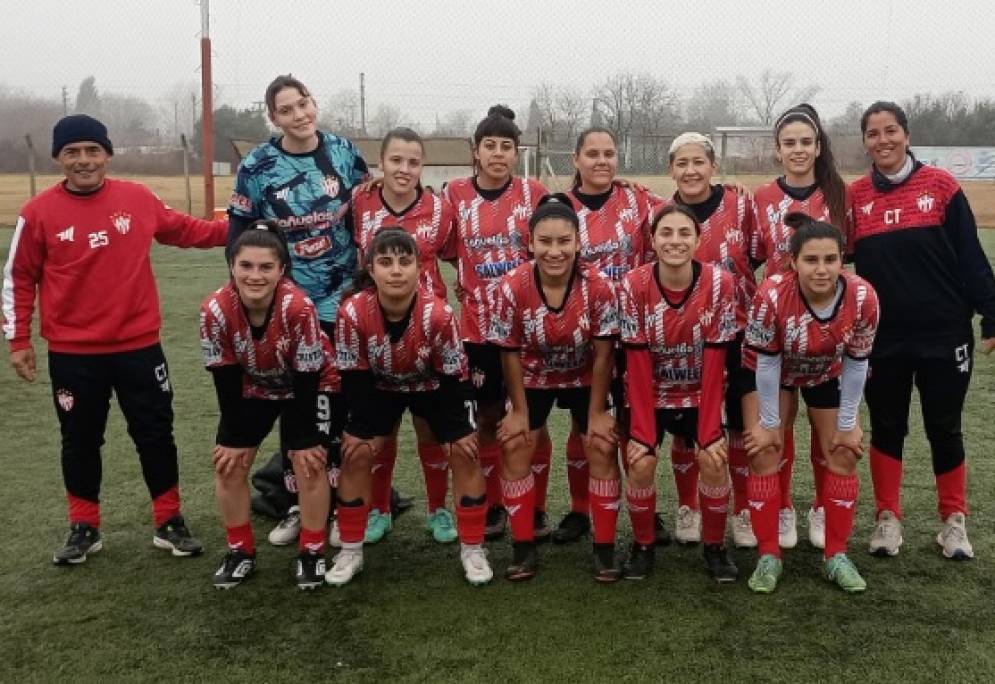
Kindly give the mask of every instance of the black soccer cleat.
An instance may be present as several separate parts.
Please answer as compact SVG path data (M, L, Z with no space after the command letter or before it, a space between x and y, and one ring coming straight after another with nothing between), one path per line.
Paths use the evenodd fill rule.
M202 544L191 535L181 514L166 521L163 525L156 529L153 539L153 544L158 548L170 550L173 556L180 557L186 557L200 554L203 550Z
M721 544L705 544L703 547L704 560L707 568L712 578L719 584L732 583L738 579L738 569L732 559L726 546Z
M610 583L614 583L620 580L622 575L621 567L615 556L614 544L608 543L603 544L595 543L593 547L594 571L594 578L597 582L606 584Z
M326 563L323 555L309 552L303 552L294 560L294 576L298 589L303 591L316 589L322 586L325 582Z
M564 544L576 542L590 533L591 528L591 524L589 516L579 512L572 511L563 517L552 535L553 542L557 544Z
M535 542L513 542L513 557L512 564L507 567L505 571L505 578L512 582L525 581L534 577L537 572L538 566L538 555Z
M80 564L86 561L88 554L97 552L102 549L102 544L100 534L97 528L85 523L76 523L71 526L69 536L65 545L54 554L53 563L57 565L67 565Z
M223 558L220 566L213 576L213 583L216 589L230 589L239 585L255 572L256 558L255 554L249 554L239 550L232 549L227 552Z
M622 572L624 578L630 580L640 580L644 579L650 575L653 569L655 560L655 545L641 545L634 542L632 545L629 557L624 564Z
M654 522L655 544L658 546L665 546L670 544L672 540L671 533L667 530L661 513L657 512L654 516Z
M536 509L534 512L534 538L537 543L541 543L549 541L553 531L549 523L547 512Z
M500 538L504 535L507 523L507 513L503 506L497 505L492 505L488 510L486 515L485 530L485 539L490 540L495 540Z

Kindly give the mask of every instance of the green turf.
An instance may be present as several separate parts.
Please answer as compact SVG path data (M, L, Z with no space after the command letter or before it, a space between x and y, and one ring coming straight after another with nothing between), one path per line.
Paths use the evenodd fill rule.
M649 681L797 681L986 681L995 670L995 622L992 618L995 539L992 527L995 466L990 458L995 429L995 358L979 358L964 421L970 460L971 536L979 559L961 565L941 558L933 541L937 528L933 482L920 423L916 417L907 448L905 547L897 559L877 560L865 554L871 516L870 481L865 461L860 468L863 487L852 553L870 586L865 596L845 596L822 579L820 555L808 546L803 524L799 547L785 556L785 575L775 595L751 596L743 582L718 589L703 575L699 548L666 548L659 554L657 572L648 581L597 587L590 578L587 545L542 548L542 574L524 586L500 581L476 590L463 582L456 547L434 547L423 530L423 490L409 431L402 446L396 477L400 489L419 498L416 510L400 518L392 536L367 552L367 570L348 588L301 595L292 587L289 571L293 550L260 545L260 573L245 586L230 592L215 592L209 578L223 549L223 535L214 501L209 454L217 414L209 375L201 369L196 324L197 302L224 279L220 254L161 248L154 251L165 319L163 339L176 391L176 436L181 456L181 484L188 521L209 549L201 559L175 559L151 547L150 507L135 455L114 407L104 450L103 527L106 549L78 568L54 568L50 554L64 539L66 528L57 428L45 367L34 386L20 382L6 363L0 365L3 476L0 481L3 522L0 561L0 681L113 680L297 681L331 677L361 681ZM562 450L565 420L557 415L552 424L556 446L550 499L554 519L567 508ZM811 473L804 456L796 469L796 506L806 510L811 490ZM509 557L508 542L490 545L491 560L499 576ZM661 501L671 520L674 499L672 477L661 474ZM752 569L755 553L736 554L744 575ZM989 255L995 253L995 231L983 235ZM263 540L271 522L257 519L257 536ZM4 259L10 231L1 231L0 258ZM623 514L620 545L628 542L629 530ZM803 427L796 442L808 444Z

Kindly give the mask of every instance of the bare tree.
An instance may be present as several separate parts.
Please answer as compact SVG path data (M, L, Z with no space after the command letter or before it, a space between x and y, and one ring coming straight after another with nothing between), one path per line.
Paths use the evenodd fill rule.
M447 113L442 119L438 121L434 132L436 135L457 136L470 136L473 126L473 112L468 109L461 109Z
M399 125L402 117L400 108L393 104L381 103L370 121L371 134L378 136L382 136L392 129Z
M737 87L745 99L750 113L755 116L759 125L768 126L772 125L776 116L784 109L793 104L810 100L821 89L816 84L797 88L794 75L791 71L775 72L769 68L763 71L755 83L751 83L745 76L739 75L736 80Z
M676 97L665 81L648 74L621 73L610 77L593 89L601 122L621 139L627 138L632 134L647 135L659 133L674 125L679 119L676 110Z
M347 136L355 136L361 134L360 125L360 104L358 91L351 89L342 89L333 94L327 103L319 103L319 110L320 114L319 123L322 128Z
M91 75L86 78L80 83L77 94L75 106L76 113L88 114L97 117L101 115L101 104L99 95L95 83L95 77Z
M716 126L727 125L738 125L742 116L743 103L742 97L734 84L726 80L718 80L700 86L694 90L686 105L685 119L689 129L705 132L713 130Z
M589 100L581 90L575 88L565 87L559 90L556 96L556 108L559 114L563 136L567 142L572 142L583 126L585 118L589 115Z

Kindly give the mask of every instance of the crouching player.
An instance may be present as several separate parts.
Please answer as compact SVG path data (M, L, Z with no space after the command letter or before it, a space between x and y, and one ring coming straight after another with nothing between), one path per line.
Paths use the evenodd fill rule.
M828 465L823 485L825 512L825 570L828 578L848 593L863 592L867 585L845 552L853 526L859 483L855 465L863 452L862 433L858 420L858 409L879 317L878 299L874 289L863 279L842 270L843 235L835 226L795 212L785 218L785 224L794 229L790 242L792 272L768 277L754 298L746 333L744 363L756 371L756 390L743 399L747 425L746 442L751 461L749 500L752 523L758 542L760 560L748 583L753 592L770 593L775 589L782 570L778 537L778 512L780 508L780 487L777 469L783 442L781 416L788 415L795 390L799 387Z
M221 415L214 454L216 493L230 547L214 577L214 586L224 590L238 585L254 571L256 557L250 515L249 469L260 444L280 417L280 440L290 483L294 483L299 494L302 527L299 539L300 552L293 569L298 588L313 589L324 584L324 545L330 497L329 457L330 437L340 432L342 420L333 392L339 389L330 342L321 331L315 307L309 298L290 280L290 259L287 247L274 223L259 220L232 242L229 258L232 281L211 295L201 306L201 335L205 366L212 372Z
M485 483L478 461L478 447L473 409L467 377L467 362L453 310L428 289L419 287L419 257L415 239L401 228L383 228L364 253L364 269L356 276L357 293L342 304L337 315L336 357L341 376L347 419L342 442L342 470L339 482L337 511L342 547L325 579L333 586L346 585L363 567L363 542L370 505L372 464L388 439L394 435L405 408L426 421L435 441L440 444L453 472L457 529L461 544L461 559L467 581L475 585L487 583L494 577L482 547L486 513Z
M502 366L512 410L499 423L498 435L503 449L503 494L511 525L514 547L512 563L504 574L513 582L533 577L538 565L534 524L537 488L531 465L533 450L555 402L569 410L582 435L591 473L589 488L594 525L594 552L595 580L612 583L621 577L614 556L620 477L615 451L617 443L615 421L607 411L607 398L612 376L614 338L617 334L617 308L611 282L594 267L578 265L579 221L568 196L561 194L543 197L530 219L529 249L535 257L503 277L492 318L489 341L502 347Z
M621 341L626 350L626 393L630 414L630 436L626 456L629 464L627 498L634 539L632 551L622 573L628 579L644 579L652 570L654 562L654 512L656 508L656 450L666 432L696 448L705 564L717 582L733 582L739 574L724 544L731 484L728 466L728 448L720 427L726 349L737 337L736 286L733 276L724 269L692 259L701 239L701 228L692 210L680 204L670 204L661 210L652 223L652 242L657 260L627 274L619 298Z

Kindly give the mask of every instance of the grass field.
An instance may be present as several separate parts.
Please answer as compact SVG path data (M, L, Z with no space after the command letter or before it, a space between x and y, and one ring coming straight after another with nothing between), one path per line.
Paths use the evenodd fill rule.
M300 595L291 584L290 565L295 550L270 548L263 539L271 523L257 519L261 571L245 586L231 592L215 592L209 580L225 544L214 500L209 453L218 415L209 377L200 364L196 317L198 301L225 279L220 253L157 248L154 253L165 319L163 339L176 391L176 436L181 456L181 483L187 519L209 550L202 558L175 559L151 546L150 504L118 409L112 409L104 456L104 550L77 568L55 568L49 560L66 535L65 506L58 455L59 439L44 359L38 383L21 383L6 363L0 364L3 476L0 487L6 532L0 562L0 681L320 681L638 681L990 681L995 668L995 589L992 578L995 567L995 464L990 457L995 434L995 358L979 358L964 420L970 467L971 535L978 559L960 564L942 559L933 541L938 525L928 453L917 416L906 448L906 543L897 559L875 560L866 554L872 508L867 462L859 466L863 486L852 552L869 583L869 592L856 598L844 595L822 579L820 555L808 545L803 524L798 549L786 553L786 575L772 597L751 596L744 581L719 589L704 576L699 547L661 549L656 573L646 582L598 586L590 579L588 545L542 548L542 573L531 583L516 586L497 578L491 586L473 589L462 580L457 548L433 546L423 530L424 493L409 434L403 444L396 474L400 489L419 498L416 510L401 517L391 537L367 552L367 570L349 587ZM549 510L556 520L567 508L563 457L565 419L557 415L552 425L556 445ZM796 469L796 507L807 511L812 476L803 454ZM672 522L675 493L667 470L661 476L661 503ZM509 542L490 545L492 562L498 575L509 560ZM738 552L742 573L751 571L756 553ZM982 235L989 255L995 255L995 231ZM0 232L0 258L5 260L10 231ZM629 543L629 527L623 514L619 545Z

